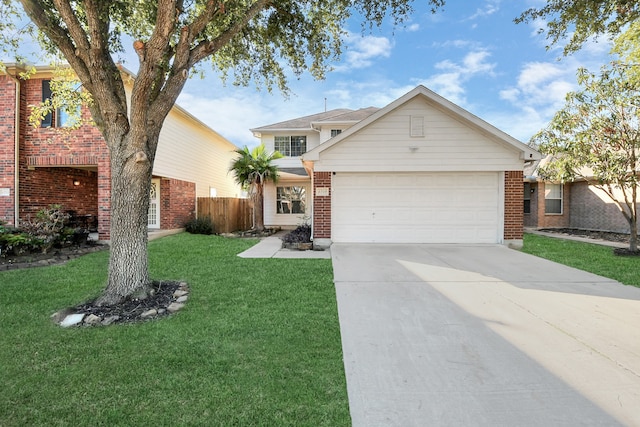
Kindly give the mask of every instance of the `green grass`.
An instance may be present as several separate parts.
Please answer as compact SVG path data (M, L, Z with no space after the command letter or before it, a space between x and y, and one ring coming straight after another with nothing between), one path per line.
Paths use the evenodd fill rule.
M640 257L631 257L617 256L613 254L613 248L605 246L531 234L524 234L524 245L522 251L534 255L619 281L624 284L640 287Z
M257 242L183 233L151 242L149 246L151 275L154 279L186 280L191 288L190 298L184 309L169 318L135 325L127 324L98 328L59 328L48 319L54 311L77 304L97 295L105 282L108 259L107 252L90 254L61 266L0 272L0 426L46 425L55 426L189 426L284 426L343 426L350 425L331 260L240 259L235 255Z

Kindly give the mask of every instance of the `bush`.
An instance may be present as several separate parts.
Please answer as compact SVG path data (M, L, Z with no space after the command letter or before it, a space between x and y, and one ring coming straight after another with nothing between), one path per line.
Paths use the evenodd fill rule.
M25 233L17 229L3 225L0 225L0 257L5 257L10 254L19 255L26 253L39 248L40 244L40 241Z
M69 220L70 215L62 210L61 205L50 205L48 208L39 210L34 219L28 218L22 225L22 230L29 235L35 241L39 242L39 246L43 253L45 253L56 244L60 243L63 239L63 232Z
M286 243L290 244L297 243L307 243L311 242L311 226L308 224L304 224L297 227L297 228L283 236L281 240Z
M185 225L185 229L188 233L195 234L199 234L210 235L215 233L214 225L210 217L206 216L189 220Z

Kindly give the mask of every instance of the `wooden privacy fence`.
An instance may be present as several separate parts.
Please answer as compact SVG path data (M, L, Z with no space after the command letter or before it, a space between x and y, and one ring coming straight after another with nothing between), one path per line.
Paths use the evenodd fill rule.
M232 198L206 198L202 197L197 199L197 216L200 218L207 216L211 218L214 225L214 229L216 233L228 233L240 230L248 230L252 228L252 208L250 199Z

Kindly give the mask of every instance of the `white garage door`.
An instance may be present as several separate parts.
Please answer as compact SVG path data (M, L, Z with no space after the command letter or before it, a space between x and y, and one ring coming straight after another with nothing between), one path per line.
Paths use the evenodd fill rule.
M500 215L500 196L499 173L337 173L333 176L332 209L332 241L337 242L425 243L498 243L501 226Z

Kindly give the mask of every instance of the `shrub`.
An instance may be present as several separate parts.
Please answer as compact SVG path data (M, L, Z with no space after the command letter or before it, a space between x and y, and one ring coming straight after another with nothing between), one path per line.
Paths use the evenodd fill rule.
M63 232L70 217L67 213L63 211L61 205L50 205L48 208L42 209L37 213L35 219L28 218L22 225L23 231L31 236L35 240L40 242L39 246L43 253L45 253L56 244L61 242L63 236Z
M215 233L214 225L210 217L206 216L202 217L189 220L185 225L185 229L188 233L195 234L199 234L210 235Z
M308 224L304 224L297 227L297 228L283 236L281 240L286 243L292 244L295 243L307 243L311 242L311 226Z
M4 257L10 254L19 255L26 253L38 248L41 242L28 234L15 229L11 229L7 227L3 227L0 231L0 256Z

